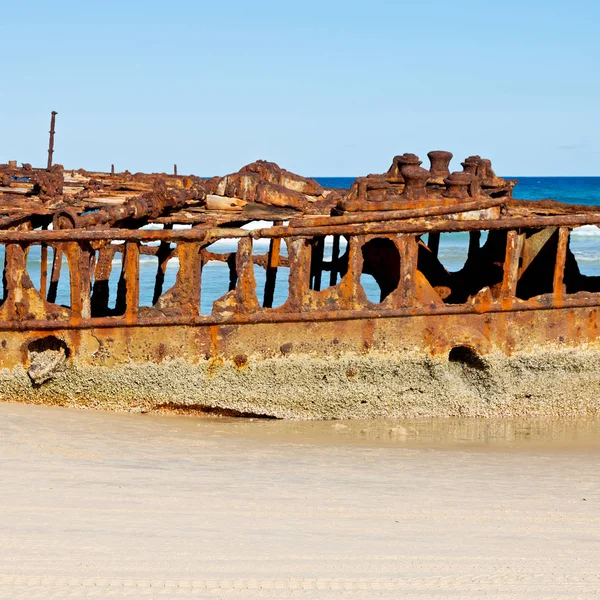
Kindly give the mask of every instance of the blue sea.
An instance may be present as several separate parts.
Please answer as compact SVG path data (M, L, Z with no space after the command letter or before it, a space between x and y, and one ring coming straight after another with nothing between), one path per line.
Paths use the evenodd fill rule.
M506 177L520 181L513 190L516 198L531 200L549 198L573 204L600 205L600 177ZM600 275L600 229L595 226L584 226L574 230L571 239L571 248L582 272L587 275ZM204 266L202 278L201 314L210 314L214 301L228 291L229 271L226 264L215 261ZM459 271L464 264L468 245L468 233L447 233L441 235L439 255L440 260L449 271ZM158 265L157 257L142 255L140 261L140 305L151 306L154 287L154 279ZM287 280L289 269L280 267L277 278L273 306L279 306L285 302L288 292ZM68 269L65 262L62 268L62 275L58 290L57 303L65 305L70 305L68 274ZM28 261L28 270L36 288L39 282L40 262L39 248L32 248ZM121 267L120 255L116 254L110 281L110 306L114 304ZM379 302L379 287L370 275L362 275L361 281L369 299L375 302ZM339 178L318 177L318 181L326 187L349 188L355 178ZM168 262L163 290L167 289L174 284L179 265L176 258ZM236 240L222 240L212 245L211 250L218 252L236 251ZM258 295L261 300L265 282L265 269L255 265L255 273ZM268 240L256 240L254 249L258 254L268 251ZM328 284L329 273L323 273L323 287ZM331 252L331 248L326 246L325 259ZM285 255L284 243L281 254ZM51 266L51 255L50 251L49 270Z

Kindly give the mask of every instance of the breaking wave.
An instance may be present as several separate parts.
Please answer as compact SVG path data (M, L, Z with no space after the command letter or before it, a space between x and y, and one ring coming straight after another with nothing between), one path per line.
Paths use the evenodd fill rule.
M582 237L600 237L600 227L593 225L583 225L585 226L578 227L573 229L571 236Z

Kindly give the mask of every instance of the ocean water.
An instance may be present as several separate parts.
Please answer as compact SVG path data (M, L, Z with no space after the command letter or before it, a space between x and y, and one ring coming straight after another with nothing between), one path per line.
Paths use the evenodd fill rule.
M521 177L518 184L514 190L514 197L531 200L549 198L573 204L600 205L600 177ZM595 226L584 226L574 230L571 239L571 248L583 274L600 276L600 229ZM205 265L202 276L201 314L210 314L215 300L228 292L229 270L227 265L216 260ZM440 260L449 271L459 271L466 260L468 244L468 233L446 233L441 235L439 254ZM140 305L151 306L154 289L154 279L158 265L157 257L142 255L140 259ZM273 307L284 303L288 294L287 281L290 269L279 267L275 290ZM40 272L40 248L32 247L28 259L28 271L34 284L38 287ZM58 289L57 302L64 305L70 305L68 273L67 264L63 261L62 276ZM114 306L121 267L120 254L114 259L110 282L110 305ZM369 300L379 302L379 287L370 275L362 275L361 281ZM163 292L175 283L179 265L175 257L167 264ZM326 187L349 188L355 178L335 178L319 177L318 181ZM221 240L212 245L211 250L218 252L231 252L236 250L237 240ZM258 296L261 301L265 284L265 269L255 265L255 274ZM255 241L255 251L261 255L268 250L269 240L262 239ZM323 272L323 287L329 283L329 273ZM326 243L325 258L330 258L331 245ZM48 265L49 272L52 262L52 253L50 250ZM285 257L286 251L284 243L280 250ZM4 260L1 251L0 260Z

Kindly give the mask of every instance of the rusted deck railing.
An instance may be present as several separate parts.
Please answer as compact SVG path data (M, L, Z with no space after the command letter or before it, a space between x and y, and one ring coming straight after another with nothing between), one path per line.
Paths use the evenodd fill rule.
M327 227L293 227L281 225L256 230L200 227L184 230L14 230L0 231L0 244L5 245L5 300L0 306L0 329L9 330L180 325L207 325L248 323L367 319L412 316L536 310L600 305L600 295L594 291L565 292L565 265L568 249L569 227L600 223L600 214L503 218L478 221L424 220L389 221L384 223L349 223ZM430 233L465 231L475 234L481 230L506 232L502 274L494 291L486 285L463 302L444 303L444 286L428 282L425 267L420 264L422 252L432 252L419 241L421 236ZM547 291L528 298L517 298L517 287L523 272L522 257L528 243L522 231L534 232L546 228L558 241ZM180 267L174 287L154 297L154 307L140 307L140 253L159 255L161 246L148 249L142 242L161 242L163 249L178 244L166 257L178 256ZM398 273L384 273L390 289L380 303L369 302L360 283L360 275L370 263L365 256L367 244L375 239L388 241L399 260ZM100 248L110 249L109 263L116 251L123 254L120 294L112 314L94 315L93 296L95 275L100 273ZM227 261L234 270L230 292L216 302L212 315L200 315L203 265L210 260ZM60 276L61 257L64 252L68 262L71 301L69 307L58 307L48 291ZM277 268L285 265L290 267L288 299L281 307L270 308ZM43 249L39 291L25 278L27 251L38 244ZM263 305L259 302L253 265L266 266L268 274ZM207 247L221 239L240 239L237 253L214 253ZM334 235L333 245L337 250L329 261L323 259L319 246L326 235ZM268 254L253 254L253 239L274 239ZM54 248L54 267L49 278L46 265L48 247ZM338 256L340 236L344 236L348 243L344 261ZM274 258L283 240L287 245L288 257ZM315 273L330 272L329 286L320 290L323 279Z

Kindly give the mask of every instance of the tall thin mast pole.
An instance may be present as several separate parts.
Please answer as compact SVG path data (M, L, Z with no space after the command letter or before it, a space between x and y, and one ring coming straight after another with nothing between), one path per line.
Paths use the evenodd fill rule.
M54 149L55 122L55 118L58 113L56 111L52 111L51 116L50 133L48 153L48 162L47 167L49 170L52 166L52 160Z

